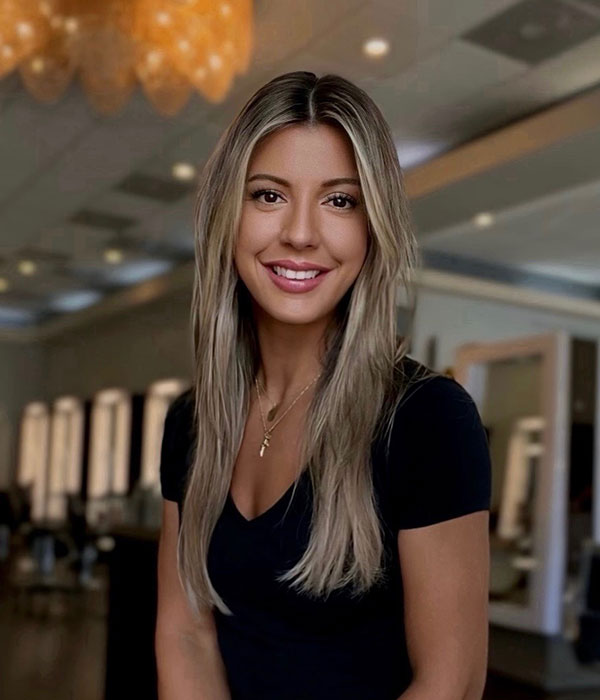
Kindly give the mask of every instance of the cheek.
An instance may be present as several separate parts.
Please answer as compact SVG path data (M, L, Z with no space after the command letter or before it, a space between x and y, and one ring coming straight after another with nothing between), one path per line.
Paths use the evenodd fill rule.
M337 259L347 264L353 264L359 269L364 261L368 247L368 236L366 227L358 225L354 229L341 231L339 236L331 239L329 248L333 256Z
M244 225L240 225L234 250L234 259L238 271L243 270L248 266L248 257L253 255L253 242L252 237L248 235L248 229Z
M257 216L257 212L245 211L240 221L236 246L236 256L239 250L240 256L246 254L255 254L264 249L272 236L269 233L269 227L265 221Z

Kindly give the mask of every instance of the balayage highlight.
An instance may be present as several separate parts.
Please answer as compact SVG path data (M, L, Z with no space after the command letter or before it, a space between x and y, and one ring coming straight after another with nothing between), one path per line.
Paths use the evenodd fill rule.
M191 312L194 355L194 421L197 438L194 461L189 473L178 544L178 570L193 609L215 606L225 614L232 613L213 587L206 566L211 535L227 499L235 462L242 442L254 380L260 360L248 291L236 272L233 259L249 161L256 145L267 135L287 126L329 124L345 130L352 143L367 213L369 238L366 257L359 275L339 303L325 339L323 369L309 407L302 439L300 464L308 469L314 496L310 539L303 557L278 579L309 596L323 596L348 585L357 596L382 579L383 539L371 479L371 448L374 440L387 437L387 449L395 412L407 386L400 365L407 351L408 337L397 337L396 297L399 286L403 288L413 316L415 304L413 277L420 260L410 222L399 162L391 133L377 106L365 92L342 77L299 71L278 76L256 91L220 138L201 175L196 205L196 267Z

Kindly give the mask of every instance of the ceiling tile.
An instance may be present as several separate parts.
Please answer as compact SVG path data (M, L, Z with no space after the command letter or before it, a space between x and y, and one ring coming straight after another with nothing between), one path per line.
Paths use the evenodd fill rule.
M93 228L74 223L64 223L58 226L41 229L37 235L37 245L61 253L68 254L74 259L87 255L92 251L97 254L113 234L111 230Z
M94 121L87 106L71 91L65 98L53 105L42 105L35 103L31 97L21 91L0 114L0 161L3 165L0 169L0 212L20 190L24 189L70 147L74 146L81 137L93 127Z
M299 69L304 65L306 70L312 70L319 73L334 72L354 80L387 78L395 76L407 69L418 56L423 55L424 47L420 40L417 12L414 1L404 4L406 12L388 12L375 3L369 3L353 13L346 13L325 33L319 34L297 55L284 62L286 71L291 64ZM390 41L390 52L383 57L374 60L363 54L363 42L374 37L382 37Z
M600 16L585 10L585 4L569 3L559 0L523 0L518 3L465 33L462 38L475 44L506 56L534 65L555 57L594 36L600 34Z
M277 0L268 0L255 4L255 44L252 59L253 70L261 70L275 68L296 52L306 49L307 45L319 36L326 37L337 31L362 8L374 4L365 0L330 0L324 3L317 0L306 0L293 4L293 9L288 3Z
M121 216L134 220L133 228L146 218L157 215L166 205L162 202L129 194L115 189L111 189L93 199L90 206L97 210L107 211L114 215Z
M0 79L0 113L16 96L21 90L21 82L19 76L15 73L13 73Z
M518 62L502 58L459 41L453 41L439 52L420 62L393 79L367 81L365 88L378 104L398 137L403 139L412 134L433 135L440 142L454 137L451 131L445 132L445 111L454 109L469 112L477 103L478 95L487 87L512 79L526 71L526 66Z
M533 153L524 158L509 162L476 176L464 179L412 202L413 217L420 238L423 242L431 234L470 220L478 211L496 211L519 205L597 180L600 176L600 128Z
M418 12L419 24L423 37L433 37L436 45L456 37L469 29L515 5L520 0L463 0L451 2L447 0L415 0L413 4ZM399 12L405 3L397 0L380 0L376 3L391 12Z
M45 226L56 225L67 218L75 211L86 206L96 196L133 171L138 163L148 159L166 140L173 139L179 132L188 130L190 125L158 119L151 115L148 106L147 121L118 120L114 123L103 122L65 152L40 174L36 180L20 191L0 213L0 231L6 231L9 237L16 231L24 242L35 239L38 230Z
M113 231L123 230L136 222L133 218L115 214L110 212L90 208L86 208L77 211L69 217L69 223L78 224L82 226L104 230Z
M194 184L184 181L178 180L173 177L161 177L137 171L132 173L115 185L114 189L127 194L139 197L155 202L160 202L166 204L172 203L181 199L189 194L194 188Z
M212 152L223 130L222 126L206 121L179 136L167 144L158 152L140 166L142 172L161 177L171 177L173 164L180 162L188 162L195 166L199 172L201 168Z
M446 227L421 238L421 248L429 254L443 254L455 260L478 261L588 285L600 285L600 251L597 222L600 218L600 180L593 182L511 206L494 210L495 220L489 228L479 229L471 219Z

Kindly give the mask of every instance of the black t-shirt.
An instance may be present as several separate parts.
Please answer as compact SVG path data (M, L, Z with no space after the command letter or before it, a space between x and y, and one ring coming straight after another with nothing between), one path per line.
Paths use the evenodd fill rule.
M214 609L219 644L233 700L396 700L411 682L412 672L407 651L403 615L403 590L397 543L397 530L421 527L489 508L491 493L491 467L487 441L477 408L467 391L452 378L437 375L414 384L395 412L388 460L382 439L372 443L373 484L384 533L386 560L384 581L357 598L344 588L319 601L299 593L276 581L275 575L288 569L299 560L308 543L312 498L309 473L301 473L293 499L292 487L269 509L250 522L240 513L229 495L214 532L208 552L208 568L212 583L234 614L227 616ZM181 511L186 476L193 454L193 404L190 390L173 401L166 418L161 457L161 483L164 498L178 502ZM420 365L410 358L405 358L405 366L416 370Z

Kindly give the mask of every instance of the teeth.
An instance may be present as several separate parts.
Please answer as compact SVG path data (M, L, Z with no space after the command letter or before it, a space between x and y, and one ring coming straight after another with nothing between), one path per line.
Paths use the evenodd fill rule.
M291 270L278 266L272 266L277 275L285 277L289 279L311 279L317 276L321 272L317 270L313 270L301 271Z

